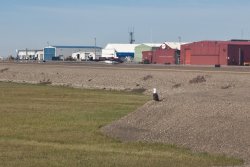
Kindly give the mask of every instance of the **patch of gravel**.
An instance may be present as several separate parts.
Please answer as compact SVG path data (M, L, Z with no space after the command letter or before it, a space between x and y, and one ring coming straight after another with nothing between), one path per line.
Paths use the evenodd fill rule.
M161 102L150 101L136 111L102 128L102 132L109 136L114 137L123 141L136 141L159 142L174 144L190 148L195 151L225 154L231 156L242 158L250 165L250 105L249 107L250 95L249 91L250 85L250 77L246 74L215 73L163 71L143 70L109 69L105 69L81 67L43 65L22 65L12 64L6 65L2 64L0 69L7 69L0 73L0 81L24 82L33 83L44 83L48 84L70 86L79 88L104 89L110 89L143 92L151 96L152 89L157 87Z

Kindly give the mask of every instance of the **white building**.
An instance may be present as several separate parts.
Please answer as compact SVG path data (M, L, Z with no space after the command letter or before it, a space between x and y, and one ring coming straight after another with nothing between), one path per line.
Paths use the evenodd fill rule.
M73 59L78 61L91 60L99 60L100 55L98 55L93 52L85 52L81 51L79 52L73 53L72 56Z
M44 53L43 55L43 50L30 50L27 49L23 50L17 50L17 59L22 60L43 60Z
M102 57L109 58L119 58L123 59L128 57L130 58L134 58L135 51L135 47L139 45L140 44L108 44L102 51Z
M37 51L35 56L37 60L42 61L40 60L44 60L44 52L42 51Z

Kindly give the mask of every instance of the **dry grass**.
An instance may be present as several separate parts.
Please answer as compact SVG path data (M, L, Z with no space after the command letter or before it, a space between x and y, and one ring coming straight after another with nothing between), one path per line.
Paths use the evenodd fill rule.
M196 84L206 82L205 76L201 76L199 75L188 82L191 84Z
M9 70L9 68L3 68L5 69L1 69L0 72L1 73L2 73Z
M42 85L31 85L25 84L3 83L0 82L0 99L1 103L0 112L0 166L8 167L15 166L95 166L180 166L190 166L194 167L220 165L232 165L241 164L243 161L232 158L228 158L224 156L217 156L205 154L197 154L185 149L181 149L171 145L139 143L122 143L102 135L99 130L99 128L127 114L146 102L149 98L139 94L135 94L112 91L82 90L62 87L54 87Z

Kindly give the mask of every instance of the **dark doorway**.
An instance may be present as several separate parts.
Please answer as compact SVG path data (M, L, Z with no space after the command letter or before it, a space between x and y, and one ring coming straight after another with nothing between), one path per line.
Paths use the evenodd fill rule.
M239 49L239 65L242 66L244 65L244 52L240 47Z
M180 64L180 50L176 50L175 53L175 64Z

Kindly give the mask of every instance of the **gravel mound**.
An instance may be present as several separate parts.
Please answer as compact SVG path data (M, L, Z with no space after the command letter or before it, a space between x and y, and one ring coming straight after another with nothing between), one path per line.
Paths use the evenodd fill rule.
M108 69L73 66L31 65L5 64L1 64L0 69L0 81L22 82L69 86L81 88L102 89L110 89L143 92L151 96L152 89L157 88L161 102L150 101L136 111L109 125L102 128L103 133L109 136L114 137L123 141L136 141L159 142L174 144L190 148L195 151L225 154L230 156L234 156L245 159L248 165L250 162L250 94L249 90L250 80L249 74L208 72L189 72L142 69L140 70L112 68Z
M249 107L246 103L250 100L250 96L240 96L237 91L225 92L222 90L217 90L213 92L207 92L185 93L168 96L163 101L159 103L151 101L146 104L135 112L101 129L108 135L125 141L136 141L159 142L174 144L192 149L196 151L202 152L219 153L237 157L249 160L250 154L250 116ZM241 91L244 95L244 90Z

